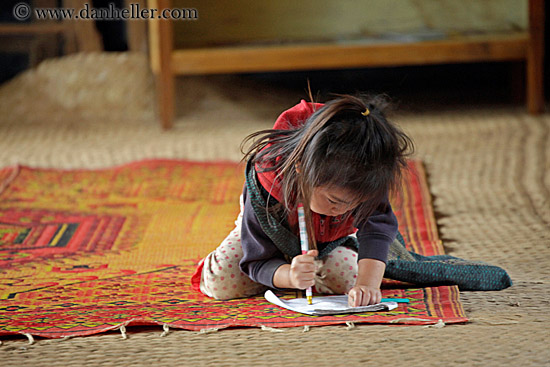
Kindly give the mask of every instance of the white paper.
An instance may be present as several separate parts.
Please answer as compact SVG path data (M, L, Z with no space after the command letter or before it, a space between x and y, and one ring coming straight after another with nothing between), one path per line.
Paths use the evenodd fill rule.
M270 302L281 307L288 309L295 312L311 315L329 315L351 313L356 313L380 311L387 311L395 309L397 306L397 302L385 302L367 306L353 307L348 307L348 296L344 295L313 297L312 305L309 305L306 298L298 298L286 300L281 299L274 294L271 290L267 290L264 295L265 299Z

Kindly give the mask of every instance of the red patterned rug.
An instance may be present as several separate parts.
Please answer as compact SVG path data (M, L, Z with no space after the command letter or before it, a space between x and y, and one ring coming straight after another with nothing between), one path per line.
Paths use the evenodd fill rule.
M169 160L150 160L103 170L69 170L36 169L19 166L0 170L0 334L28 334L51 338L94 334L130 325L163 325L191 330L251 326L289 327L304 325L329 325L349 322L371 323L435 324L440 318L444 323L467 322L456 286L424 288L407 288L390 281L385 282L384 297L404 297L412 299L409 304L401 304L394 311L336 316L308 316L294 313L266 302L262 296L228 301L214 301L191 289L190 278L198 260L215 248L232 228L238 209L238 200L243 184L243 167L232 163L203 163ZM404 190L401 197L393 199L401 230L409 249L424 255L443 254L443 249L438 238L425 175L421 162L410 162L410 173L404 179Z

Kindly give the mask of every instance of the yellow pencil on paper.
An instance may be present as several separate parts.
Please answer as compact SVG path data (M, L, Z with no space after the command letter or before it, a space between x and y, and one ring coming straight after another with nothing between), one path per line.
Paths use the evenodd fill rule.
M298 217L300 236L302 254L307 253L309 249L309 245L307 231L305 221L305 216L303 206L302 204L299 204L297 209L298 211ZM308 304L311 305L312 303L312 287L308 287L306 290L306 296Z

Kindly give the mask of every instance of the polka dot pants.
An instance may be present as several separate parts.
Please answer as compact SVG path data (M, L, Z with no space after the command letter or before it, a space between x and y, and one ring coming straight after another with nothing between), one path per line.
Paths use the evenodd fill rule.
M317 268L315 280L315 291L319 293L334 294L346 294L355 284L357 276L357 252L353 249L343 246L339 246L332 251L328 256L317 261Z
M200 288L201 292L210 297L221 300L253 296L265 292L266 286L253 282L247 275L240 271L239 263L243 255L240 236L241 229L243 204L241 196L241 212L235 222L235 227L219 246L204 259L204 264L201 276ZM316 261L315 293L344 294L354 286L357 275L357 253L352 249L341 246L335 249L326 257Z
M242 219L243 203L243 199L241 195L240 202L241 211L235 223L235 227L219 246L204 259L204 264L201 277L200 288L201 292L210 297L221 300L252 296L264 292L268 287L254 282L245 274L239 269L239 263L243 255L240 236Z

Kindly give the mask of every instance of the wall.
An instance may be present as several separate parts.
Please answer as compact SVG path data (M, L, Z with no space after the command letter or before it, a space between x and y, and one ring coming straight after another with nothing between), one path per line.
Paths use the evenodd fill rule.
M199 16L197 20L175 21L175 43L177 48L258 42L314 41L331 40L363 40L369 37L395 37L396 34L428 38L434 38L466 32L499 32L525 29L527 25L527 0L373 0L365 1L343 0L281 0L277 1L263 0L259 1L233 0L199 1L175 0L172 7L197 9Z

